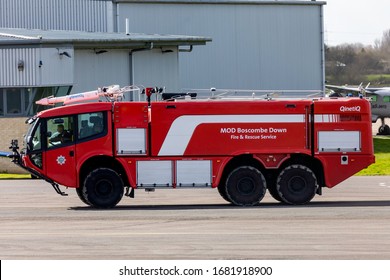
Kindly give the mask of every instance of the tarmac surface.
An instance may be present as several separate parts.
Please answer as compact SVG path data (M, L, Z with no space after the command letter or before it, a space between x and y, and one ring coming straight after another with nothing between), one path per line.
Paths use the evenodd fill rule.
M72 189L66 190L68 197L59 197L47 182L39 180L0 180L0 260L19 259L65 259L118 260L133 259L144 260L164 259L168 260L225 259L292 259L301 260L314 259L318 260L365 259L390 259L390 176L377 177L353 177L332 189L324 189L322 196L316 196L310 204L303 206L287 206L276 202L267 194L260 206L243 208L230 205L221 198L215 189L156 190L152 193L147 193L142 190L135 191L135 199L124 197L116 208L109 210L95 210L83 204Z

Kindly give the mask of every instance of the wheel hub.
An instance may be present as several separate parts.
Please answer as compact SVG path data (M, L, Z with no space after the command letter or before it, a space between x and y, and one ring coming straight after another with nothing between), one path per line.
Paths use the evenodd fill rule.
M111 182L107 180L104 179L97 182L95 190L98 195L101 196L106 196L110 194L112 192L113 186Z
M255 188L255 183L253 179L249 178L243 178L239 180L237 184L237 189L240 194L244 195L248 195L252 193L254 193L253 192Z
M306 181L301 177L299 176L294 176L289 180L288 185L289 190L295 193L298 193L306 189L307 185Z

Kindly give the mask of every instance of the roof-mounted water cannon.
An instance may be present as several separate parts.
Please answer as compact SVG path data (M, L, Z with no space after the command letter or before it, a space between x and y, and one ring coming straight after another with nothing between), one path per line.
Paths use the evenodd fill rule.
M111 85L111 86L100 88L102 89L98 88L98 92L99 90L105 93L109 97L114 97L119 91L120 93L120 86L118 85Z
M125 92L136 91L141 90L136 86L127 86L122 88L118 85L112 85L110 86L102 87L97 89L97 90L79 93L69 95L65 96L57 97L52 96L40 99L41 100L36 101L36 104L41 105L54 105L57 103L62 103L65 105L76 103L92 101L98 101L101 97L105 97L109 101L113 102L122 100Z

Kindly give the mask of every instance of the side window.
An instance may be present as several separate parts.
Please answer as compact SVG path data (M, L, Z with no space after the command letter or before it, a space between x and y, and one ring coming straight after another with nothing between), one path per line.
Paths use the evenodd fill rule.
M56 147L61 146L67 145L74 142L74 129L73 116L66 116L68 117L53 118L47 120L47 128L48 144L48 148Z
M80 140L96 136L104 131L104 122L103 113L101 112L97 112L93 113L89 113L83 114L78 115L78 126L79 130L78 133L78 137Z
M0 90L0 115L1 117L4 113L4 106L3 97L3 93L1 89Z

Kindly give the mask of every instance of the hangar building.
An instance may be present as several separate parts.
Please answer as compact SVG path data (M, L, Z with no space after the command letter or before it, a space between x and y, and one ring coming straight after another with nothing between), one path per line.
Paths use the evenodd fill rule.
M276 0L272 1L258 0L1 0L0 5L0 28L16 28L66 30L94 32L125 32L127 27L131 33L192 35L212 38L213 42L189 55L181 55L179 66L180 75L179 88L206 88L275 89L312 90L324 90L323 9L325 2L308 0Z
M185 88L223 88L273 90L324 90L323 7L326 2L305 0L300 1L224 0L1 0L0 8L0 32L8 34L0 38L1 67L0 72L0 100L3 112L0 116L0 127L4 128L4 118L12 129L19 121L12 117L26 117L37 109L31 103L39 94L32 97L30 93L59 94L73 93L92 89L102 85L113 84L127 85L140 83L165 87L173 91ZM120 37L127 33L137 35L140 43L132 49L148 49L153 41L153 48L148 51L130 52L128 47L120 49ZM0 136L0 150L7 149L9 138L4 143L4 136ZM167 40L176 43L160 46L154 42ZM91 44L85 48L77 42L83 38ZM114 38L118 39L116 46L103 45ZM39 43L39 33L43 34L42 39L52 43L44 45ZM29 40L33 47L27 47L20 42ZM22 72L18 68L20 60L24 62ZM69 54L70 58L60 54L65 52ZM155 34L181 34L177 35L159 35ZM193 46L207 44L198 48ZM20 59L22 53L26 59ZM62 40L58 45L55 40Z
M178 66L179 53L184 46L186 51L188 46L204 45L209 39L202 37L190 36L131 34L99 32L12 29L0 28L0 151L7 151L11 139L16 139L20 141L27 128L25 124L26 118L45 108L35 104L35 101L48 96L62 96L74 92L82 92L113 84L124 86L130 84L159 86L164 85L169 92L178 90L179 77ZM2 158L0 172L17 172L21 171L7 159ZM125 100L138 100L137 96L126 95Z

